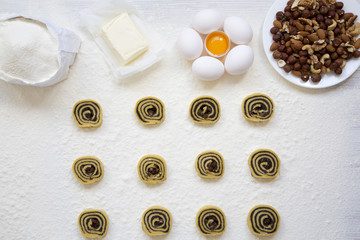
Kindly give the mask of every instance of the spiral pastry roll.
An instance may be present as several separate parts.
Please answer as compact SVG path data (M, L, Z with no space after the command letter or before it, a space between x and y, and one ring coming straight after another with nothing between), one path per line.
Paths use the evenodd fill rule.
M222 234L225 230L226 224L226 220L225 215L222 211L222 210L214 206L205 206L197 213L196 222L197 227L202 234L207 236L212 235L217 235Z
M275 234L279 226L280 221L280 217L278 212L272 207L267 205L257 205L250 210L247 221L248 222L248 226L251 232L256 235L259 236L269 236Z
M83 236L87 238L102 238L106 236L108 228L109 221L106 213L100 210L89 209L84 211L79 215L78 222L80 230Z
M142 228L144 232L151 236L158 235L165 235L169 233L171 229L172 221L172 217L170 212L165 208L158 206L153 206L148 209L143 213L142 218Z
M192 120L197 123L215 123L219 120L220 116L220 106L217 100L214 98L210 96L202 96L193 100L190 107L190 111L189 113Z
M195 167L197 172L200 177L205 178L219 178L223 175L224 171L224 160L221 154L215 151L207 151L198 155L196 160Z
M266 149L259 149L252 153L250 157L249 158L248 163L252 176L256 178L274 178L278 175L280 167L280 160L276 153L270 150Z
M73 164L72 169L75 176L81 183L85 184L89 184L95 182L96 182L102 179L104 174L104 170L102 162L97 158L92 156L87 156L76 159Z
M100 104L93 100L87 99L89 100L83 100L76 103L73 108L73 116L76 123L80 128L100 127L102 123L102 110Z
M256 93L246 97L243 101L242 104L242 109L245 119L256 122L268 121L272 117L274 110L274 104L272 100L269 96L260 93Z
M142 181L146 183L157 183L162 182L166 180L166 171L167 173L165 160L161 157L157 155L146 155L139 161L138 166L138 174L141 180Z
M147 125L157 124L163 122L165 117L165 110L163 102L159 99L154 97L146 97L141 99L136 103L135 112L137 118L142 124Z

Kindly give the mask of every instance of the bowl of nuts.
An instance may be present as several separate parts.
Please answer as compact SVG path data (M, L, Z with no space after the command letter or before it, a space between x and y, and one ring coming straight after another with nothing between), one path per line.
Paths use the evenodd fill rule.
M349 77L357 70L360 65L360 18L355 14L360 12L360 4L355 0L343 0L343 2L332 0L277 0L270 9L265 19L263 27L263 43L265 52L270 63L279 74L289 81L297 85L308 88L326 88L337 84L345 80Z

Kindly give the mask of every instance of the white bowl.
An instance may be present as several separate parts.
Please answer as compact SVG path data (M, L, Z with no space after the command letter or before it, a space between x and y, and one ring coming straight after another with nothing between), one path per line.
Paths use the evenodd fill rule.
M341 75L337 75L332 72L326 74L322 74L322 80L318 83L314 83L310 80L306 82L302 81L299 77L297 77L290 73L287 73L281 68L277 65L277 61L272 56L272 52L270 51L270 47L273 42L272 38L273 34L270 33L270 30L273 26L273 21L275 20L275 16L278 11L283 11L287 4L288 0L276 0L268 12L265 19L263 26L263 44L266 55L270 63L277 72L283 77L290 82L299 86L307 88L324 88L336 85L344 81L348 78L357 70L360 65L360 58L353 58L349 61L347 63ZM359 3L355 0L342 0L344 4L344 8L345 12L351 12L357 15L360 11L360 7ZM358 22L360 19L357 19Z

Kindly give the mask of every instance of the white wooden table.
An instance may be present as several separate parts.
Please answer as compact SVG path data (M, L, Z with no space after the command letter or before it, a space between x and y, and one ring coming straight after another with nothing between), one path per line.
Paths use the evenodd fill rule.
M163 239L206 239L195 229L195 213L205 204L219 205L227 216L227 231L219 239L258 239L249 232L246 223L247 213L252 206L262 203L272 204L281 214L281 224L278 232L272 239L328 239L351 240L360 239L360 174L360 69L349 79L338 86L322 90L310 90L297 87L282 79L271 67L263 53L260 36L263 18L273 1L268 0L254 1L236 0L216 1L136 0L130 1L140 12L163 36L168 53L162 62L147 72L129 81L119 82L113 79L101 54L79 22L77 13L91 4L93 0L0 0L1 12L19 12L40 16L78 33L83 41L80 52L67 80L52 87L38 88L10 85L0 81L0 144L0 235L2 239L83 239L76 224L78 214L87 207L104 209L110 217L110 228L106 239L150 239L141 229L140 218L143 211L151 205L162 205L170 210L174 218L171 234ZM190 64L182 60L174 47L178 32L190 24L192 16L199 10L209 7L217 8L229 15L238 15L249 21L253 27L254 38L251 44L255 52L255 62L249 73L241 77L226 77L214 83L204 83L192 78ZM267 147L276 151L282 159L281 175L272 182L259 182L252 178L247 167L247 158L257 147ZM244 97L255 92L265 92L272 96L276 104L276 115L267 125L256 125L246 122L241 115L240 104ZM221 120L213 127L200 127L193 124L187 115L189 103L194 98L203 94L213 95L220 101L222 109ZM104 111L104 125L95 131L83 131L74 124L71 114L73 103L84 98L94 98L102 104ZM149 153L160 154L167 160L169 179L161 186L149 187L139 181L135 167L140 157ZM144 128L137 122L133 112L134 103L140 98L151 94L162 99L166 106L166 120L160 127ZM78 157L91 154L99 157L105 164L105 177L99 184L84 187L76 181L71 171L71 163ZM202 181L196 174L193 164L196 154L209 149L217 150L225 156L226 172L220 181Z

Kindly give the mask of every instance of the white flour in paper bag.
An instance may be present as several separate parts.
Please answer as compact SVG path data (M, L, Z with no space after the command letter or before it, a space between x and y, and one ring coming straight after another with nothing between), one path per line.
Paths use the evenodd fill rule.
M23 18L14 18L0 23L0 71L1 71L13 77L22 79L28 82L37 82L40 80L46 79L54 75L59 68L58 57L58 41L47 28L46 25L40 22Z

